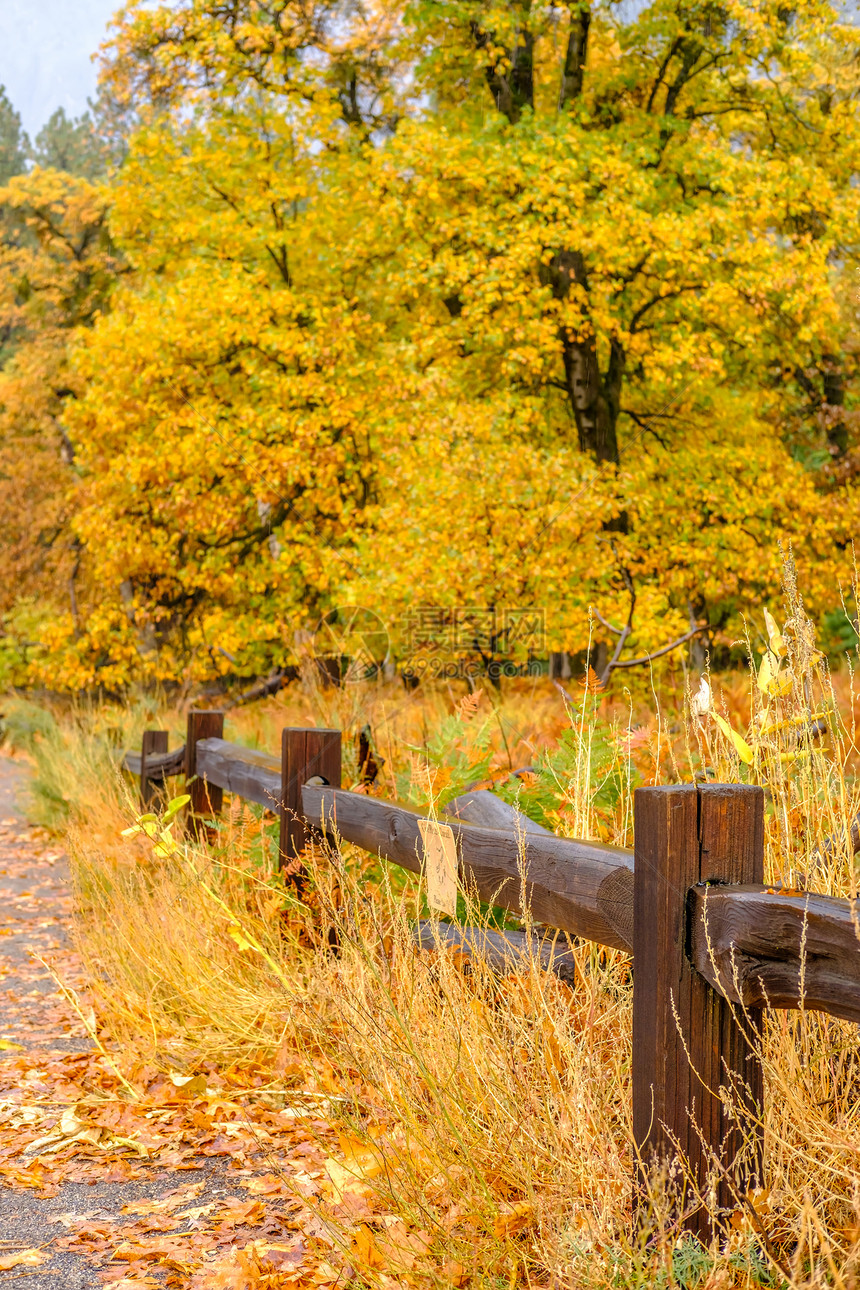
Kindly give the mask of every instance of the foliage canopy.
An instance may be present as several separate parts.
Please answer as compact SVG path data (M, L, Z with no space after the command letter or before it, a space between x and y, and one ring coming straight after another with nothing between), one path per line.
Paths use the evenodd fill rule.
M779 541L791 543L814 611L832 611L856 526L856 292L858 208L857 32L831 3L652 3L627 18L616 4L531 0L309 0L185 0L177 6L128 6L103 57L103 93L133 125L126 162L95 190L36 169L2 190L4 206L40 202L39 185L66 183L52 209L71 220L85 193L107 216L111 249L99 241L98 304L73 317L71 288L41 246L45 271L55 272L69 376L55 418L74 453L74 471L55 522L57 547L76 554L73 587L55 580L44 658L72 685L263 670L290 657L295 634L337 603L366 604L387 619L396 643L411 604L514 605L545 610L550 647L576 650L610 635L587 609L623 623L636 600L630 645L641 652L705 620L714 641L732 640L742 603L773 596L779 585ZM17 373L26 365L49 384L40 329L22 336L2 375L3 416L22 417ZM22 311L20 248L10 249L2 266L10 320Z

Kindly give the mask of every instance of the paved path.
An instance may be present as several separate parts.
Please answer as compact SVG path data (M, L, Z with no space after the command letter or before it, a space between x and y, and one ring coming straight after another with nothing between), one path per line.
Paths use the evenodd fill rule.
M0 1279L0 1284L36 1290L69 1290L113 1284L120 1290L162 1286L207 1290L217 1284L240 1285L246 1266L266 1275L324 1263L332 1244L303 1199L318 1193L326 1156L319 1143L331 1130L318 1116L319 1098L312 1090L272 1092L270 1087L247 1099L239 1096L214 1074L198 1102L182 1102L167 1075L152 1068L135 1099L129 1099L87 1036L86 1028L64 997L46 963L86 1001L86 986L68 934L72 909L68 865L57 844L26 824L16 798L26 779L20 766L0 757ZM240 1280L229 1280L235 1265ZM285 1282L254 1280L259 1285Z
M0 1038L32 1049L39 1040L28 1020L50 989L49 982L33 977L31 946L42 952L57 948L65 939L63 923L67 914L66 868L63 858L53 853L52 861L43 865L37 878L22 859L31 838L18 803L27 777L19 765L5 758L0 759L0 900L2 904L0 971ZM0 1190L0 1255L22 1247L39 1247L53 1236L46 1211L54 1207L32 1193L3 1186ZM39 1268L0 1273L4 1283L26 1285L36 1290L52 1287L83 1287L92 1285L92 1270L81 1257L64 1251ZM61 1199L61 1208L81 1207L81 1185L70 1185ZM54 1039L66 1049L85 1044L80 1037L67 1033ZM0 1051L0 1060L8 1066L17 1049ZM0 1069L0 1077L5 1087L11 1072ZM38 897L32 893L37 882ZM8 1114L8 1102L2 1110Z
M83 1027L60 1001L54 980L34 958L34 953L56 959L58 951L68 950L67 924L70 912L69 875L65 855L50 846L25 822L20 803L26 784L26 772L18 763L0 757L0 961L0 1039L20 1045L26 1054L38 1058L93 1051ZM0 1256L25 1248L45 1247L51 1258L41 1265L0 1272L2 1284L26 1286L31 1290L68 1290L101 1285L95 1270L84 1256L68 1251L51 1251L50 1245L67 1234L68 1215L118 1217L122 1205L169 1191L171 1179L157 1183L106 1183L93 1181L61 1183L50 1197L41 1198L35 1190L0 1186ZM20 1056L18 1047L0 1051L3 1114L12 1110L19 1071L9 1069Z

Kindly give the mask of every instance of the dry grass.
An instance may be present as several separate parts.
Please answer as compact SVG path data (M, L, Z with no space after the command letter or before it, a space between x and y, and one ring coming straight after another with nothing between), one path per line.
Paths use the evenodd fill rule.
M308 1082L343 1097L343 1169L333 1174L329 1210L360 1284L597 1287L648 1285L855 1287L860 1259L860 1056L856 1027L811 1012L770 1013L764 1030L766 1193L755 1198L755 1219L739 1210L709 1252L678 1242L665 1196L657 1186L651 1244L631 1235L630 1054L631 970L625 955L576 944L578 983L572 990L524 959L521 972L500 979L478 959L467 965L455 952L417 953L409 931L422 899L417 886L348 846L309 854L315 898L301 907L273 874L272 826L235 802L213 848L189 847L171 861L155 861L147 844L120 839L129 814L122 787L92 750L106 715L91 714L41 749L46 773L63 773L79 804L71 832L79 899L79 937L92 977L101 1022L130 1065L146 1059L189 1070L202 1061L255 1064L281 1083ZM833 680L817 656L799 600L789 584L784 693L765 695L749 676L714 681L715 705L756 754L748 767L709 714L695 716L649 704L647 689L611 703L572 685L577 702L567 707L548 683L514 687L497 709L445 693L410 697L390 686L325 691L312 684L230 717L230 738L275 748L280 725L314 723L354 730L369 719L385 762L379 793L451 794L475 764L492 775L533 760L565 734L566 748L540 776L547 816L559 830L630 845L633 784L701 776L759 781L767 789L767 875L836 894L857 896L857 869L847 843L818 860L815 849L825 834L841 838L858 807L853 677L846 671ZM398 1279L397 1259L366 1214L400 1213L412 1234L409 1280ZM812 719L827 722L824 737L807 732ZM324 952L332 928L340 951Z

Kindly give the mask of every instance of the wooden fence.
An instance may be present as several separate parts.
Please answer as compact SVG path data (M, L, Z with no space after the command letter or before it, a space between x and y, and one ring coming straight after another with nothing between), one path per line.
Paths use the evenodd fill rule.
M638 1197L654 1164L681 1156L700 1187L716 1175L718 1208L728 1212L741 1207L748 1187L762 1181L762 1110L764 1093L759 1044L763 1007L815 1009L860 1024L860 902L763 885L764 796L757 786L706 783L635 790L634 852L554 835L486 791L467 792L445 808L457 842L460 882L483 900L519 914L527 904L536 923L633 954L634 969L632 1083ZM341 733L333 729L285 729L280 758L224 741L222 712L190 712L185 747L169 753L166 732L146 731L140 754L126 754L124 766L140 778L142 803L150 805L155 787L170 776L185 773L192 831L220 810L224 790L260 804L279 814L281 864L298 885L302 881L301 853L313 832L339 837L418 874L423 866L419 814L401 805L341 789ZM417 928L419 943L435 945L439 937L468 951L477 945L495 966L511 968L521 957L525 936L434 924ZM549 937L528 947L546 968L574 980L571 953L558 953ZM679 1213L685 1229L705 1239L710 1231L706 1212L682 1200ZM726 1092L746 1118L728 1115Z

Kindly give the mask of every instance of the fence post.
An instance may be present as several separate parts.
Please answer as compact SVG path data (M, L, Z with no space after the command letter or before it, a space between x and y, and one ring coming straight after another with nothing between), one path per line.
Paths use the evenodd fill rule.
M202 830L202 819L215 817L220 813L223 801L223 790L206 782L202 777L197 777L196 746L203 739L223 737L224 713L220 710L193 710L188 713L185 763L186 789L191 799L187 807L186 828L192 836L199 836Z
M147 768L147 760L150 755L155 755L168 752L168 731L156 730L145 730L142 736L141 750L140 795L141 808L142 812L148 812L152 804L156 792L155 783L149 778Z
M341 788L341 734L340 730L324 729L284 728L282 735L282 752L279 863L282 871L301 889L303 872L299 857L312 834L319 833L312 823L306 822L302 812L301 791L303 784L313 777L319 777L327 784L337 788Z
M715 1203L730 1212L761 1173L762 1068L753 1046L760 1035L760 1012L742 1016L693 969L689 956L688 891L698 883L761 883L763 879L763 791L755 786L708 784L641 788L635 794L633 1070L633 1128L640 1161L637 1167L637 1204L643 1205L646 1178L653 1164L680 1156L702 1190L716 1158L720 1161ZM712 1228L705 1210L683 1195L679 1200L683 1228L707 1242ZM731 1089L733 1102L745 1106L749 1114L744 1124L730 1123L718 1095L720 1086Z

